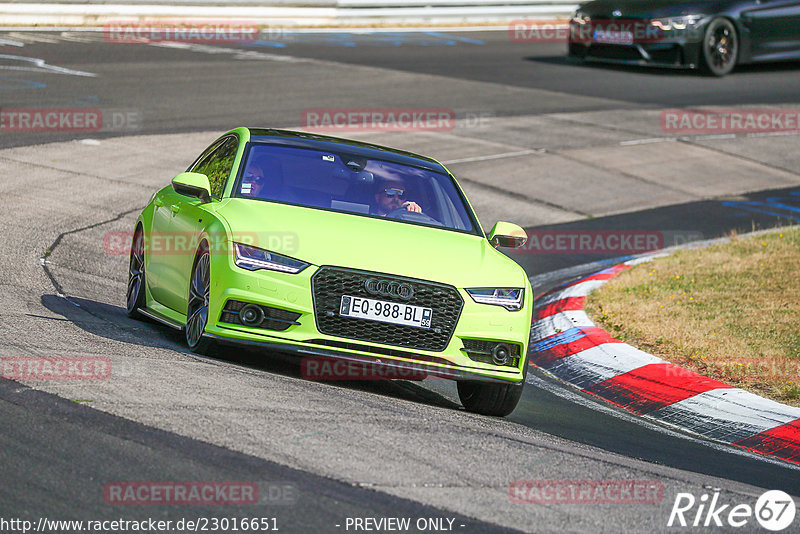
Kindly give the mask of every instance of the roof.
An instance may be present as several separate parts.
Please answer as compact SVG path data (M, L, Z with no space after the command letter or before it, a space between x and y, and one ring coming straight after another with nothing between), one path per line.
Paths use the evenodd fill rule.
M450 174L443 166L432 158L409 152L364 142L311 133L277 129L255 128L247 128L250 132L250 141L254 143L276 144L334 152L342 152L371 159L378 159L423 168L444 174Z

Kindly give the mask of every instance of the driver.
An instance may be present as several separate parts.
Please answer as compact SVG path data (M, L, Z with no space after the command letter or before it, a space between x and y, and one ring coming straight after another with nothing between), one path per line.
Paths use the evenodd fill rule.
M283 186L282 168L280 162L273 157L267 155L259 154L250 158L242 178L241 189L241 194L247 197L263 199L282 200L284 195Z
M381 180L378 184L377 189L374 195L375 203L371 211L372 214L384 216L393 211L403 208L410 212L422 213L422 208L414 201L405 200L405 184L401 179L395 178Z
M258 163L252 160L247 167L242 178L241 193L246 196L259 198L262 190L264 188L265 182L262 169Z

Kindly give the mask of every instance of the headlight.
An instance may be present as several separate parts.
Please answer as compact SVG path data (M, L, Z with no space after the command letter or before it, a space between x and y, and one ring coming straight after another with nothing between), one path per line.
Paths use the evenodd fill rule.
M670 17L651 20L651 25L659 28L664 31L677 30L683 30L694 27L703 17L700 15L686 15L688 16Z
M519 311L522 307L524 290L520 288L476 288L474 289L465 289L471 298L477 303L502 306L508 310L513 311Z
M295 259L258 248L252 246L234 243L235 259L235 264L239 267L247 270L254 271L263 269L294 274L298 273L310 265L309 264Z
M571 21L579 24L584 24L590 21L590 17L586 15L586 14L579 10L577 10L573 15L571 19Z

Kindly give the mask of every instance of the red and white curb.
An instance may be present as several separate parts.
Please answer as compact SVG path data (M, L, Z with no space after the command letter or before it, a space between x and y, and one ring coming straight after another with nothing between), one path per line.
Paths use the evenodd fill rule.
M800 464L800 409L769 400L685 369L623 343L596 326L584 312L585 298L589 293L632 265L650 259L645 257L617 265L546 293L536 301L529 361L553 375L591 394L639 415L718 441L745 448L751 451Z

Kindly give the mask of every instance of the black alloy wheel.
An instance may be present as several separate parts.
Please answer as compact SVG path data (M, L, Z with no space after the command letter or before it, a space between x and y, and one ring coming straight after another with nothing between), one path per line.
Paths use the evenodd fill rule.
M739 49L738 39L735 27L729 19L717 18L710 22L706 29L703 44L703 69L706 73L716 76L723 76L731 72L734 68L738 59Z
M138 228L134 236L131 247L129 267L129 277L126 296L126 311L128 316L132 318L141 318L139 310L145 307L145 256L144 235L142 229Z
M199 254L196 260L191 277L187 310L187 322L185 330L186 341L191 351L203 354L211 347L211 341L203 336L208 323L210 290L210 253L205 247Z

